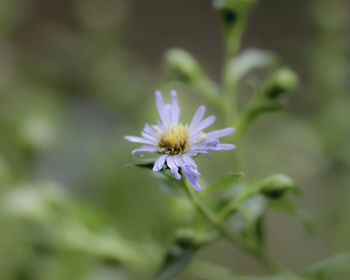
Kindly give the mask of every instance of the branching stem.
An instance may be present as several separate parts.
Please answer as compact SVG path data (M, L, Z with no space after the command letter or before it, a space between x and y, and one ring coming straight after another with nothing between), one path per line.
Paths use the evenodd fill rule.
M276 274L286 270L274 261L267 255L260 252L255 248L244 244L240 238L232 234L224 227L223 223L219 217L214 213L212 211L208 206L202 203L199 199L194 193L191 187L187 184L185 180L182 180L186 192L191 202L197 210L221 235L232 243L239 248L250 254L264 266L268 272Z

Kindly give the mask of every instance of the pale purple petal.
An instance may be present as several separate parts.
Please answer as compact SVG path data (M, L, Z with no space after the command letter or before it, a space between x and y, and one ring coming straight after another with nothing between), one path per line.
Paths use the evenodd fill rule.
M193 117L189 128L190 130L194 128L199 124L203 117L205 113L206 108L204 107L206 106L200 106L197 110L194 116Z
M228 135L234 132L236 128L230 127L228 128L227 128L219 130L215 130L208 133L206 135L207 140L210 141L214 139L223 137Z
M146 124L142 132L141 133L142 137L153 142L155 143L153 144L155 144L157 140L156 139L157 133L156 135L156 130L151 127L150 125Z
M162 95L160 91L156 91L155 93L156 99L156 104L158 111L159 115L163 125L165 125L169 122L168 115L166 111L165 105L163 100Z
M157 141L154 135L150 135L145 132L141 132L142 137L147 140L151 141L154 145L155 143L156 145Z
M196 149L190 150L188 153L187 151L187 155L191 156L195 156L199 154L209 154L207 150L208 149L202 148L204 149Z
M206 128L215 122L215 116L213 115L208 117L202 121L197 125L190 130L191 134L194 135L199 132Z
M217 150L215 151L224 150L231 150L235 149L235 145L231 144L218 144L214 146L208 146L207 149L210 150Z
M181 176L178 171L178 164L177 166L178 161L175 161L176 156L168 156L167 159L167 164L175 178L179 180L181 179Z
M171 91L172 101L172 119L173 123L179 123L180 112L180 108L178 104L176 91L174 90Z
M169 104L165 104L165 110L167 118L167 124L171 124L174 123L172 117L172 106Z
M134 149L131 154L135 159L135 153L140 153L138 154L142 157L145 156L141 153L143 152L148 152L153 153L158 151L158 149L156 147L147 145L145 145L138 148L139 149Z
M152 135L156 134L156 129L148 124L146 123L144 128L143 131L150 135Z
M166 159L167 159L167 155L164 154L164 155L159 156L157 160L156 160L154 164L153 171L159 171L161 168L162 170L162 168L164 164Z
M153 145L154 143L154 141L151 141L147 139L141 137L131 136L125 136L124 138L129 141L131 142L138 143L148 144Z
M197 191L199 192L202 190L198 182L198 178L200 175L197 170L195 170L189 166L188 165L184 165L183 167L182 165L182 169L186 177L190 183L193 188Z
M184 164L191 166L193 168L198 169L198 168L195 162L189 155L185 154L184 153L181 157Z

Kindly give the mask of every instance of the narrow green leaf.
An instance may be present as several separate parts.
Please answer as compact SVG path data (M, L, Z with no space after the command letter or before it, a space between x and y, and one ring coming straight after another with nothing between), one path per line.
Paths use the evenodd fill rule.
M192 256L195 251L195 249L191 247L175 245L175 246L170 249L166 256L163 264L162 265L155 278L155 280L169 280L171 279L185 269L190 261L190 260Z
M152 169L154 165L156 158L149 158L147 159L142 159L138 160L138 162L128 164L127 166L131 167L140 168Z
M241 171L240 173L233 173L227 174L221 177L215 181L205 189L202 193L203 196L205 196L212 193L216 191L222 191L232 186L238 179L244 175Z
M238 56L230 61L227 75L230 80L232 79L236 82L238 81L249 72L255 68L268 67L276 64L277 60L276 56L270 52L256 49L248 49L239 54Z
M278 199L272 198L271 197L268 201L268 207L271 209L275 209L283 212L288 213L296 217L301 224L308 233L311 234L314 232L314 226L311 215L305 210L303 209L298 209L298 208L295 201L293 197L289 194Z
M244 216L244 232L247 239L249 239L250 244L254 244L254 247L259 250L264 246L264 235L263 222L263 218L266 212L267 207L267 203L266 198L262 195L257 195L246 199L240 207L239 210Z
M176 179L172 175L169 170L163 170L156 172L152 172L152 176L156 179L157 185L161 191L174 196L182 197L186 197L186 194L183 185Z
M350 253L348 252L349 253L344 253L330 257L330 258L320 261L320 262L313 265L308 269L307 270L304 275L308 277L313 277L310 279L331 279L328 277L332 277L335 275L333 274L349 271L350 273Z

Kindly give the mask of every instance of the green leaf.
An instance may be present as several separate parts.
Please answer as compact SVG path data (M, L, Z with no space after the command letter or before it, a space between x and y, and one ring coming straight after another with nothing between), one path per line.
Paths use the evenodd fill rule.
M111 220L102 212L90 206L73 201L64 190L61 186L48 182L37 182L23 186L18 186L6 194L0 201L1 211L10 217L14 220L25 221L32 226L39 229L40 232L45 232L45 240L30 232L26 233L26 238L33 244L44 244L50 247L59 248L63 250L80 252L118 263L122 263L127 266L139 268L149 266L153 260L149 257L148 248L141 244L139 245L125 238L117 231L111 227Z
M297 207L295 202L292 197L293 196L287 195L282 198L278 199L269 199L269 208L275 209L288 213L295 215L296 215L297 211Z
M274 65L277 61L277 57L270 52L256 49L249 49L244 51L235 58L230 60L228 67L228 71L227 75L229 80L233 80L236 82L238 81L245 75L250 71L256 68L266 67Z
M231 276L233 277L229 280L307 280L304 278L302 278L298 276L294 276L281 274L280 275L270 276Z
M155 280L169 280L171 279L185 269L189 263L193 254L195 251L194 247L181 244L175 244L169 251L166 256L164 262L156 275Z
M304 209L298 209L296 214L297 218L304 228L309 234L313 234L315 231L315 225L314 225L312 217L309 212Z
M225 190L233 185L240 177L244 176L245 175L241 172L239 173L230 173L225 175L221 177L215 181L204 190L203 189L202 195L205 196L212 193L216 191L221 191Z
M186 194L183 184L179 180L175 179L168 169L163 169L163 170L156 172L152 172L152 176L156 179L157 185L161 191L174 196L183 197L187 197Z
M237 129L237 133L243 134L250 125L259 117L267 113L271 113L281 111L282 107L280 104L273 102L267 102L264 100L260 101L260 100L256 102L252 102L252 105L248 106L244 112L243 112L238 120L235 125L236 129Z
M258 195L249 198L245 200L240 208L243 208L244 206L245 212L249 218L249 219L254 220L263 216L266 210L267 202L266 204L266 200L263 195Z
M239 211L243 214L245 222L245 232L246 236L251 244L257 249L262 249L264 242L263 222L263 218L266 212L267 206L267 202L265 197L261 195L257 195L249 198L243 202L243 204L239 207Z
M128 164L128 166L138 168L140 168L153 169L154 163L156 159L157 158L149 158L147 159L139 159L138 162Z
M258 87L255 93L250 102L247 106L238 120L236 124L237 132L241 134L248 128L251 123L263 114L281 110L283 108L283 104L284 98L281 98L287 93L294 90L298 83L298 78L296 74L291 70L285 67L277 70L265 80L262 86Z
M313 279L318 280L329 279L335 275L333 274L340 273L350 271L350 253L341 253L343 254L336 255L322 261L311 266L304 274L305 276L310 277Z
M272 198L273 199L270 198L268 202L268 207L271 209L276 209L290 214L296 217L298 220L302 225L307 232L311 234L314 232L314 226L311 215L306 210L302 209L298 209L298 208L294 199L295 198L290 195L286 195L278 199Z
M192 87L203 97L209 102L213 105L219 107L219 108L223 107L221 100L220 94L217 86L207 75L202 67L192 55L186 51L178 48L174 48L167 51L165 57L166 63L175 78Z

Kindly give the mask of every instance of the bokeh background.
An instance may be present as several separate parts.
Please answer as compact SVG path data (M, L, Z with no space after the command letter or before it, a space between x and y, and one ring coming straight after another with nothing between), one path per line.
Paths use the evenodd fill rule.
M171 87L177 89L184 120L189 119L199 105L207 103L180 83L170 83L163 52L172 47L186 48L198 59L212 78L219 82L223 58L223 48L219 19L209 0L145 1L129 0L0 0L0 275L3 280L31 280L82 279L86 280L133 279L151 279L173 237L174 230L186 221L186 212L192 210L185 202L160 191L148 171L129 167L133 145L123 139L125 134L138 135L145 122L156 122L154 90L160 87L166 95ZM239 147L245 162L243 170L237 170L230 160L234 152L212 154L211 160L199 159L199 167L205 180L210 182L229 171L243 171L249 179L282 171L294 178L305 194L299 204L312 214L315 229L313 235L308 234L292 216L271 212L267 218L268 252L296 273L310 264L334 253L350 250L350 172L350 78L350 3L345 0L290 1L261 0L251 12L241 48L251 47L273 51L300 76L300 87L290 96L285 112L266 116L252 126ZM255 261L223 240L199 252L196 257L211 263L224 266L237 273L258 274L264 272ZM223 121L219 116L215 129L224 126ZM198 279L184 274L176 279ZM208 106L208 113L219 113ZM248 89L243 85L241 95Z

